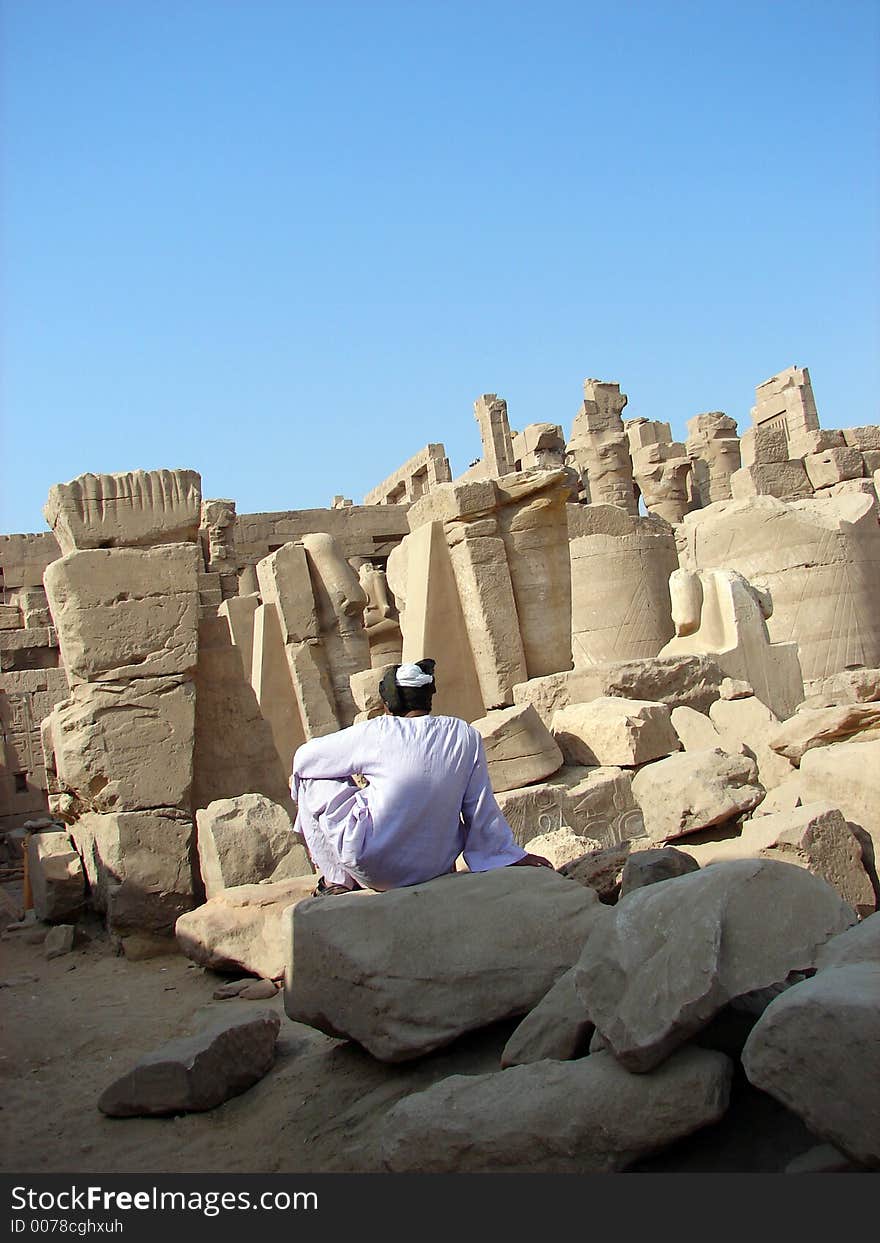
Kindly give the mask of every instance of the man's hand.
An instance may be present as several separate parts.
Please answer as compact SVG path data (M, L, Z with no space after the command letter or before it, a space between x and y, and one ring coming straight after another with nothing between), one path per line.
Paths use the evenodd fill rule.
M526 854L524 857L507 866L519 866L542 867L550 868L551 870L555 870L553 864L548 860L541 856L533 854Z

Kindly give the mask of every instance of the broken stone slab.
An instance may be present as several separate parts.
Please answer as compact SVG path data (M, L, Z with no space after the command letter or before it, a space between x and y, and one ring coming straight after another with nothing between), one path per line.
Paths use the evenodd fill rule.
M811 801L821 799L831 803L840 808L848 822L859 825L869 833L873 842L875 858L880 856L880 740L868 742L844 742L811 749L804 754L800 764L799 775L805 798Z
M790 760L794 765L799 765L805 753L813 748L851 739L860 742L880 740L880 704L874 703L859 704L853 703L837 707L815 708L802 708L775 729L769 738L769 745L776 752Z
M566 827L530 839L529 852L547 858L556 870L561 870L573 861L582 857L588 851L601 849L600 844L591 839L583 837Z
M276 881L294 876L311 876L311 868L305 850L294 833L293 825L286 809L260 794L244 794L233 798L217 800L196 813L198 853L202 878L208 900L224 889L256 883L272 877L283 863L285 875L275 877Z
M764 788L758 783L757 764L748 756L730 755L716 748L710 751L683 752L645 766L633 778L633 794L642 809L647 836L654 842L668 841L722 823L752 810L764 798Z
M276 1041L281 1021L279 1015L268 1009L245 1016L217 1021L195 1035L171 1041L141 1059L101 1094L97 1108L110 1117L158 1116L209 1110L245 1091L265 1076L274 1062Z
M769 1005L751 1033L743 1050L742 1062L750 1082L779 1101L802 1118L811 1131L835 1145L854 1160L873 1168L880 1167L880 964L856 963L828 968L790 988Z
M871 878L864 864L861 843L839 810L825 802L815 802L801 806L793 811L764 816L743 823L739 834L729 839L702 844L690 843L688 849L700 866L704 867L722 860L749 858L772 858L801 867L822 878L862 917L875 911L876 901Z
M596 894L546 869L508 867L477 874L461 873L381 894L360 893L298 904L284 916L287 959L284 1006L289 1017L331 1035L356 1040L380 1061L397 1062L423 1055L470 1031L529 1011L573 963L602 908Z
M703 1027L727 1004L742 995L783 982L792 972L812 969L820 945L856 922L856 914L825 881L800 868L772 860L721 862L699 871L631 892L597 925L585 945L576 970L577 990L601 1037L624 1067L635 1072L649 1071Z
M197 657L199 547L193 544L172 544L150 549L100 549L70 553L51 564L46 571L45 586L57 630L62 657L71 687L79 682L116 681L189 673L195 668Z
M73 949L76 930L74 925L68 924L59 924L49 930L44 940L44 953L47 960L66 955Z
M530 785L551 776L560 769L563 763L563 756L558 745L530 703L492 711L471 723L482 737L493 791L498 792Z
M668 755L681 747L671 722L669 709L666 705L648 701L628 700L610 696L604 696L587 703L579 703L557 710L552 719L551 729L568 764L637 766Z
M71 794L77 812L139 811L160 807L175 807L185 811L190 808L193 776L193 748L195 721L195 686L187 677L140 678L130 682L105 682L75 685L70 698L57 705L44 725L43 740L53 753L59 793Z
M875 913L861 920L858 924L830 939L821 947L816 956L816 970L821 971L828 967L844 966L861 963L868 963L880 966L880 914Z
M562 975L548 992L528 1014L512 1033L501 1054L501 1069L548 1059L566 1061L587 1055L594 1027L575 988L574 967Z
M645 836L642 814L632 794L631 774L615 766L585 767L564 767L549 781L497 794L497 801L519 844L525 847L535 838L567 827L580 836L611 845Z
M84 814L71 827L71 834L81 857L91 891L91 901L97 910L106 912L110 933L124 935L130 932L148 933L171 937L177 917L195 903L191 856L193 827L191 818L178 810L160 808L152 811Z
M28 861L28 871L37 918L48 923L65 923L75 918L83 911L85 903L85 879L81 860L68 833L48 831L29 835L26 842Z
M382 1163L389 1172L474 1173L608 1173L622 1170L639 1158L723 1117L728 1101L733 1064L722 1053L692 1048L681 1051L651 1075L631 1075L607 1052L568 1062L546 1060L485 1075L454 1075L396 1104L384 1118L381 1142Z
M696 751L717 749L722 747L720 734L709 717L687 706L678 706L671 710L671 721L681 744L682 749L686 751Z
M758 780L765 790L771 790L790 778L794 771L791 762L771 748L770 742L779 726L779 717L755 695L733 700L721 699L711 706L709 715L719 734L721 748L731 754L745 754L755 759L758 770Z
M632 848L632 842L626 842L620 845L605 848L586 853L561 867L560 872L567 877L595 891L603 904L613 904L618 900L624 869Z
M824 678L814 679L810 686L810 693L802 708L822 708L835 707L850 703L864 703L877 701L880 697L880 669L857 668L844 670Z
M623 869L619 895L621 899L634 890L649 885L661 882L699 870L700 865L692 855L671 847L634 851L628 857Z
M246 885L223 890L201 906L181 916L176 923L175 932L181 951L194 962L217 971L245 970L265 979L278 979L284 972L286 948L280 920L285 909L311 896L315 886L314 876L309 876L268 884Z
M64 554L80 549L98 549L126 546L145 546L194 541L198 538L201 509L201 478L195 470L163 470L110 474L84 474L71 481L51 486L43 512Z

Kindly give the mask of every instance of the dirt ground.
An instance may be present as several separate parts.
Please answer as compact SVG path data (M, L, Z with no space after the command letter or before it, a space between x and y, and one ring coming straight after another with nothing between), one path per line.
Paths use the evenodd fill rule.
M8 932L0 942L0 1136L0 1170L12 1173L181 1173L204 1172L259 1173L376 1172L381 1170L377 1148L384 1112L400 1098L451 1074L478 1074L498 1070L500 1052L515 1023L498 1024L417 1061L399 1066L382 1065L353 1043L333 1039L285 1017L280 994L272 1002L212 1001L212 992L224 980L175 954L134 963L118 955L96 924L95 938L48 962L34 932ZM170 1039L195 1031L208 1016L269 1005L282 1019L275 1065L260 1083L210 1112L158 1119L109 1119L95 1105L102 1090L141 1056ZM725 1120L638 1164L641 1171L776 1172L818 1142L798 1119L740 1079Z

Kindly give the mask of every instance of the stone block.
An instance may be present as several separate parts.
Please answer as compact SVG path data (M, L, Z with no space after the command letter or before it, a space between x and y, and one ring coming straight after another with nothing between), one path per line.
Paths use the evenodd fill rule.
M863 742L853 741L815 748L806 752L801 759L799 777L805 799L830 802L841 810L848 822L857 824L869 833L873 841L875 858L880 858L880 741Z
M98 1100L98 1108L109 1117L162 1116L209 1110L240 1094L264 1077L274 1062L276 1041L281 1021L274 1011L264 1010L241 1017L215 1020L195 1035L171 1041L137 1061L133 1067L105 1089Z
M799 765L806 752L815 748L849 740L863 742L880 740L880 703L852 703L835 707L817 708L802 707L784 723L778 724L769 736L769 744L774 751L790 760L792 764Z
M862 451L880 451L880 425L868 425L841 430L845 444L856 448Z
M794 771L790 760L773 749L770 744L779 726L779 718L760 700L754 696L733 700L718 700L710 709L710 717L719 734L721 749L732 755L743 754L753 757L757 764L759 782L767 792L788 780Z
M113 681L188 673L195 667L197 656L198 598L197 577L200 553L196 545L177 544L145 549L100 549L71 553L52 563L46 571L45 584L57 630L63 660L71 686L79 682Z
M516 705L510 708L496 710L471 723L482 736L492 787L495 792L514 789L538 782L556 772L563 765L563 757L558 745L531 705Z
M757 764L749 757L729 755L717 748L709 751L683 752L645 766L633 778L633 794L642 809L647 835L654 843L671 840L727 821L752 810L764 798L764 791L758 782Z
M756 463L742 468L731 475L731 493L734 500L760 496L771 496L784 501L803 499L811 497L814 490L802 461L793 460L780 463Z
M286 866L296 869L287 875L311 876L312 870L305 849L295 834L288 810L259 794L245 794L234 798L218 800L196 813L197 839L200 869L208 900L223 890L238 886L255 884L270 878L287 855L293 856Z
M448 1044L465 1032L529 1011L575 960L601 908L597 895L546 869L502 868L489 872L446 876L418 885L379 894L362 893L302 903L285 916L288 959L285 980L285 1009L290 1017L332 1035L356 1040L381 1061L396 1062L417 1057Z
M631 892L594 929L576 966L576 988L593 1023L620 1064L637 1074L653 1069L706 1025L725 1005L745 994L784 982L792 972L812 969L819 946L857 921L853 911L824 880L784 863L768 860L749 860L723 863Z
M873 914L852 927L825 942L816 955L816 970L821 971L828 967L835 967L861 963L880 965L880 914Z
M247 885L223 890L201 906L183 915L177 920L175 932L181 952L193 961L209 969L228 972L244 970L266 979L279 979L284 972L286 948L281 919L285 909L311 896L316 880L311 876L275 882Z
M648 701L628 700L605 695L588 703L575 703L557 711L552 718L552 731L568 764L637 766L670 754L680 748L680 743L671 722L669 709L666 705Z
M302 543L290 542L257 563L256 570L263 604L275 604L279 618L283 643L297 643L319 638L319 625L306 549Z
M197 541L201 512L201 481L198 473L190 470L158 470L110 474L85 474L69 482L52 486L43 511L64 555L76 550L158 545Z
M519 1024L505 1045L501 1057L502 1069L536 1062L546 1059L565 1061L586 1056L594 1027L575 988L575 969L571 968L561 976L547 993Z
M826 449L822 452L808 455L804 459L804 465L809 479L814 489L829 487L843 481L861 477L864 473L864 465L860 451L850 447Z
M68 834L64 831L29 834L26 840L29 875L35 911L38 919L51 923L64 923L81 915L85 904L85 880L81 861Z
M386 1115L381 1143L384 1167L390 1172L516 1174L585 1174L623 1171L636 1160L721 1118L727 1107L733 1065L722 1053L699 1049L683 1050L651 1076L634 1076L623 1070L607 1052L569 1062L546 1060L485 1075L453 1075L395 1105Z

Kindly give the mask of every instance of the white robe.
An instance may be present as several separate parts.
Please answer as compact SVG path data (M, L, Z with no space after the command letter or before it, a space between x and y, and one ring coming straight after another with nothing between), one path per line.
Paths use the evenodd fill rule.
M294 756L291 790L298 807L296 827L327 884L349 884L351 878L372 889L385 890L419 883L450 872L461 852L470 871L484 871L514 863L527 854L516 842L492 792L481 735L460 718L443 716L399 717L385 715L303 744ZM367 778L368 786L360 789L350 780L355 773Z

